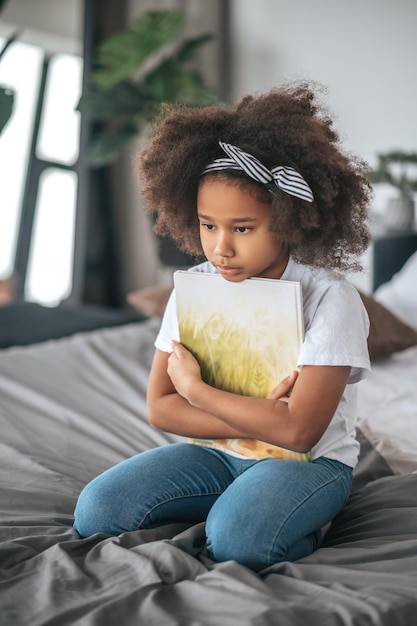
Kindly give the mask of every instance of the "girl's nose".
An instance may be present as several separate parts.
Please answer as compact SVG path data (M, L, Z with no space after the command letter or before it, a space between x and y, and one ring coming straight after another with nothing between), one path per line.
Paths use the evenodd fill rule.
M229 236L225 234L219 232L216 240L215 253L218 256L231 257L234 253L232 243Z

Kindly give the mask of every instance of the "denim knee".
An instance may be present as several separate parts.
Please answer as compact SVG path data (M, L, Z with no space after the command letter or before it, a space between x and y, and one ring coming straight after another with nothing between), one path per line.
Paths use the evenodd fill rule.
M289 545L286 531L282 533L277 529L275 536L262 532L260 525L256 525L250 530L250 522L245 524L246 529L235 527L225 515L215 515L209 514L206 525L206 535L207 549L211 557L217 562L223 562L231 560L245 566L253 571L258 572L278 562L289 560L293 561L308 556L318 548L322 540L322 535L320 530L315 531L299 539L295 545Z
M96 488L95 481L91 482L82 491L79 496L74 513L74 528L81 537L88 537L96 533L115 534L112 530L112 509L109 500L99 487Z
M75 528L81 536L86 537L98 532L115 535L125 532L160 526L167 523L182 521L199 522L205 519L208 511L219 494L223 492L233 479L227 465L216 455L202 447L187 443L177 443L146 451L122 462L98 476L84 488L80 495L75 511Z
M252 543L241 541L236 541L236 533L232 541L230 533L231 529L226 523L219 528L216 524L206 524L206 543L208 552L210 556L214 561L219 562L234 561L254 571L260 571L270 564L265 562L261 559L259 545L255 537Z
M334 517L342 507L350 488L351 469L338 462L327 459L319 459L309 464L296 461L262 460L252 466L236 479L217 501L209 512L206 524L207 546L209 552L216 561L234 560L257 572L277 562L287 560L293 561L307 556L319 547L321 540L320 528ZM292 489L287 489L291 481Z

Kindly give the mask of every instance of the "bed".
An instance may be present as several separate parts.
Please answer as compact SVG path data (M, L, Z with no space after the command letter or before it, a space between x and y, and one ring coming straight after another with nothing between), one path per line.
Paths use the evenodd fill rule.
M350 499L325 536L323 546L313 555L293 563L283 562L256 574L234 562L215 564L204 551L204 525L171 524L160 529L127 533L115 538L101 534L82 540L72 528L74 504L83 485L100 472L137 452L178 440L147 425L145 396L154 340L160 321L155 317L115 327L95 330L25 346L17 346L0 350L0 626L131 625L212 625L221 626L270 625L351 626L356 625L411 626L417 622L417 320L398 310L398 278L394 277L373 296L363 296L373 322L373 372L360 386L358 434L362 446ZM411 256L404 297L414 298L417 256Z

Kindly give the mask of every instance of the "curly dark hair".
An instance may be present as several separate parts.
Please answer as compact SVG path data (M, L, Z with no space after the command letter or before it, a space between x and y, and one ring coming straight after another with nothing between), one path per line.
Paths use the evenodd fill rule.
M171 237L183 252L198 257L202 255L196 204L198 188L206 176L226 177L256 193L260 199L272 205L271 229L287 244L294 261L315 266L347 270L361 270L359 257L369 245L370 237L366 222L371 189L367 176L367 164L361 160L343 152L339 144L339 137L325 108L319 101L317 87L304 82L285 86L263 94L246 96L234 106L216 105L201 107L166 105L155 123L152 141L138 156L138 169L146 211L156 214L155 230L159 235ZM314 201L310 203L288 194L277 188L271 193L250 178L233 170L201 174L214 159L225 156L219 145L219 140L232 144L253 155L269 168L279 165L291 166L301 173L313 191Z

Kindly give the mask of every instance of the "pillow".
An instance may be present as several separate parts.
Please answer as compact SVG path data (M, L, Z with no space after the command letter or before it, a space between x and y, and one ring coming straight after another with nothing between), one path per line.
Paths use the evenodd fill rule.
M391 280L378 287L374 294L374 298L402 320L404 322L417 330L417 252L415 252L404 265L400 271L393 276Z
M376 300L372 297L361 292L359 292L363 303L367 311L370 321L370 330L368 338L368 347L371 360L386 357L394 353L416 345L417 345L417 329L413 328L405 323Z
M163 286L149 287L130 292L127 297L128 303L139 312L149 317L157 317L162 318L170 295L172 291L173 287L171 286Z

